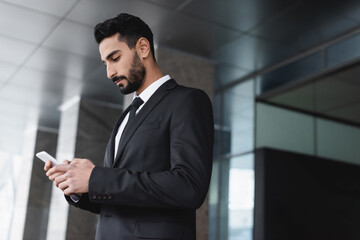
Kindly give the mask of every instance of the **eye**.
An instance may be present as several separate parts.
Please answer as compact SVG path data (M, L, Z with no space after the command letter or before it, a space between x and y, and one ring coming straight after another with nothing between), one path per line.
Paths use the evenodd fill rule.
M120 59L120 56L113 58L113 61L116 62Z

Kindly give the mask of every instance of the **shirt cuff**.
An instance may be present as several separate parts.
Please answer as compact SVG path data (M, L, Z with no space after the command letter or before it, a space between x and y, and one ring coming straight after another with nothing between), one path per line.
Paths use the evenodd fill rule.
M81 194L71 194L70 197L72 201L76 203L80 200L81 196Z

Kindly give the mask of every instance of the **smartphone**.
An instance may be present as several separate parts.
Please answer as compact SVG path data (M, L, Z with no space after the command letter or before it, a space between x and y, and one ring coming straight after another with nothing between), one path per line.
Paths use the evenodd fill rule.
M41 151L41 152L36 153L36 156L41 160L46 163L46 162L51 161L52 165L53 166L57 166L55 165L62 164L53 157L45 151Z

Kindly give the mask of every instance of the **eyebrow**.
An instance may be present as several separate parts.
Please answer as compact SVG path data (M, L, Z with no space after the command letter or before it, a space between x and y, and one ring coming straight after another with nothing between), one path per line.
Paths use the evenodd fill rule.
M115 50L113 51L109 54L107 55L106 60L108 60L115 54L119 52L121 52L121 50Z

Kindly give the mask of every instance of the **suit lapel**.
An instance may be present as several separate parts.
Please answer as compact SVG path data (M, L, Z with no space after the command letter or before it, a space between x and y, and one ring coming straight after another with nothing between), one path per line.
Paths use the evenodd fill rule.
M129 105L121 115L113 129L109 142L107 146L106 153L107 157L105 157L105 165L106 167L110 167L113 165L114 159L115 144L115 140L118 130L119 127L126 115L129 111L130 110L130 106Z
M168 94L170 90L177 86L177 84L174 79L170 79L170 80L166 82L155 91L155 92L146 103L136 116L129 124L126 128L122 135L119 145L117 154L114 163L113 167L114 167L121 157L122 154L126 146L136 130L146 118L153 108L155 108L158 103Z

